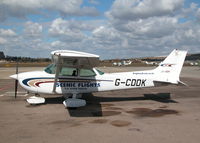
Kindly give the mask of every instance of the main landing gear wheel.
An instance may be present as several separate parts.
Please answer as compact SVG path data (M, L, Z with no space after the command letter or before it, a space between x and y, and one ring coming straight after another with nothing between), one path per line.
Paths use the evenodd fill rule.
M78 94L73 94L73 97L71 98L69 98L63 101L63 105L67 108L73 108L82 107L86 105L86 101L82 99L77 99Z

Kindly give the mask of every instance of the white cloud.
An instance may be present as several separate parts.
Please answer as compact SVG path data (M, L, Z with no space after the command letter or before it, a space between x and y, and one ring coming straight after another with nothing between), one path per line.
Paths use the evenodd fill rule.
M103 29L104 31L104 26L99 26L101 27L96 27L98 28L94 29L92 33L95 34L101 32Z
M57 41L50 42L52 43L50 44L52 48L57 49L63 49L61 48L65 47L66 43L62 42L57 40Z
M38 23L34 23L30 21L29 21L25 23L25 27L24 31L26 35L32 37L36 37L41 36L43 28L42 25L41 25Z
M69 42L78 42L82 41L85 37L85 36L81 30L77 28L73 28L68 21L61 19L63 18L57 18L59 19L55 19L52 23L50 27L49 32L50 36L52 36L56 38L58 38L62 41Z
M99 3L99 1L95 0L89 0L89 3L96 5L100 4Z
M114 46L115 44L113 43L119 44L119 43L121 40L120 33L113 28L103 27L105 26L101 26L97 28L91 33L93 33L92 37L93 35L93 41L94 39L93 43L105 45L108 47L106 48L109 48L108 45L110 46Z
M199 7L196 13L196 17L197 15L198 20L200 20L200 9Z
M57 18L52 21L48 21L44 23L36 22L22 22L22 28L4 29L0 29L0 48L15 53L21 53L25 56L49 56L50 51L58 49L68 49L89 52L98 54L104 58L123 58L132 57L151 56L168 54L171 50L176 48L189 50L189 52L200 52L200 23L199 25L200 17L200 9L198 5L192 2L188 7L184 6L183 0L122 0L124 1L116 0L111 7L111 8L106 14L108 17L102 20L94 19L90 20L86 19L82 20L75 17L69 18ZM83 15L87 13L82 5L82 1L74 0L76 1L67 1L71 2L66 10L60 3L56 5L55 2L61 2L58 0L49 0L47 4L40 0L28 1L18 0L23 3L16 4L16 0L7 1L15 5L17 9L21 6L22 12L13 10L17 15L15 16L23 16L25 8L31 13L44 8L44 7L50 11L58 11L63 14ZM14 8L14 6L14 5L9 5L8 9ZM19 33L20 29L25 29L20 32Z
M6 44L7 42L7 40L1 37L0 38L0 45Z
M0 3L0 19L3 20L7 19L9 17L26 17L26 15L31 14L40 14L44 12L44 11L41 12L42 8L44 10L54 11L58 12L62 15L71 16L96 16L99 14L96 8L92 7L82 6L83 2L83 0L1 0Z
M157 38L169 35L173 33L175 31L178 21L176 18L172 17L151 17L153 18L142 19L135 21L128 21L128 22L124 24L120 24L114 23L113 26L117 29L122 32L131 33L129 34L134 35L135 38L145 39L143 38Z
M0 36L6 36L4 37L11 36L15 36L16 34L13 30L9 29L0 29Z
M113 4L111 10L106 13L107 16L112 19L113 19L134 20L156 16L162 16L174 14L174 12L182 7L184 0L116 0Z

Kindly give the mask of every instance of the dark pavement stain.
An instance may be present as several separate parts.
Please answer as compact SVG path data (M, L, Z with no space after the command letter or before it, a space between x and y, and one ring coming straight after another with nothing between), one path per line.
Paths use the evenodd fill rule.
M62 124L73 123L73 121L71 120L58 120L60 121L55 121L49 123L51 124Z
M96 117L99 116L109 116L118 115L122 113L118 111L95 111L97 112L92 112L92 115Z
M131 124L131 122L120 120L115 120L111 122L111 125L118 127L122 127L127 126Z
M154 110L146 108L134 108L133 110L129 111L127 111L127 113L134 114L140 117L160 117L165 115L176 114L176 116L179 112L175 110L167 109L154 109Z
M141 132L141 129L137 128L129 128L128 131L134 131Z
M69 126L71 127L76 127L82 125L81 123L74 123Z
M101 107L107 107L114 106L114 104L108 104L110 103L106 104L101 104Z
M60 120L51 122L48 124L59 125L63 125L61 126L66 125L70 127L76 127L82 125L79 121L74 120L70 119L71 120Z
M88 123L92 123L101 124L105 123L109 120L106 119L96 119L91 121Z
M169 106L166 105L162 105L164 106L160 106L159 108L167 108Z
M29 108L33 108L40 107L46 104L34 104L36 105L32 104L27 104L26 107Z
M105 109L112 110L124 110L122 108L116 107L105 107Z

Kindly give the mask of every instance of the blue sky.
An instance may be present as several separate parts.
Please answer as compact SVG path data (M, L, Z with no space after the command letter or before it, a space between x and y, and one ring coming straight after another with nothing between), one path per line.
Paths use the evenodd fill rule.
M0 3L0 51L4 51L6 55L16 56L45 57L50 57L50 52L54 50L63 49L83 51L100 55L104 59L141 57L148 56L166 55L175 48L187 50L191 53L200 52L200 1L196 0L98 0L25 0L2 0Z

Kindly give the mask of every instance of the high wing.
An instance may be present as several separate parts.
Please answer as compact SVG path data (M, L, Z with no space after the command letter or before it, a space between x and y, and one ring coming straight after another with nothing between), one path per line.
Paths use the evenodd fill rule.
M63 66L79 68L92 68L98 66L99 62L99 56L97 55L92 54L83 52L80 52L68 50L59 50L51 52L52 58L53 63L57 65L57 64L61 64Z
M83 52L80 52L68 50L59 50L51 52L52 57L52 61L55 65L56 66L55 79L53 88L53 92L55 92L56 88L56 82L57 84L58 77L61 67L71 67L81 69L79 68L90 69L99 65L99 56L97 55L92 54Z

